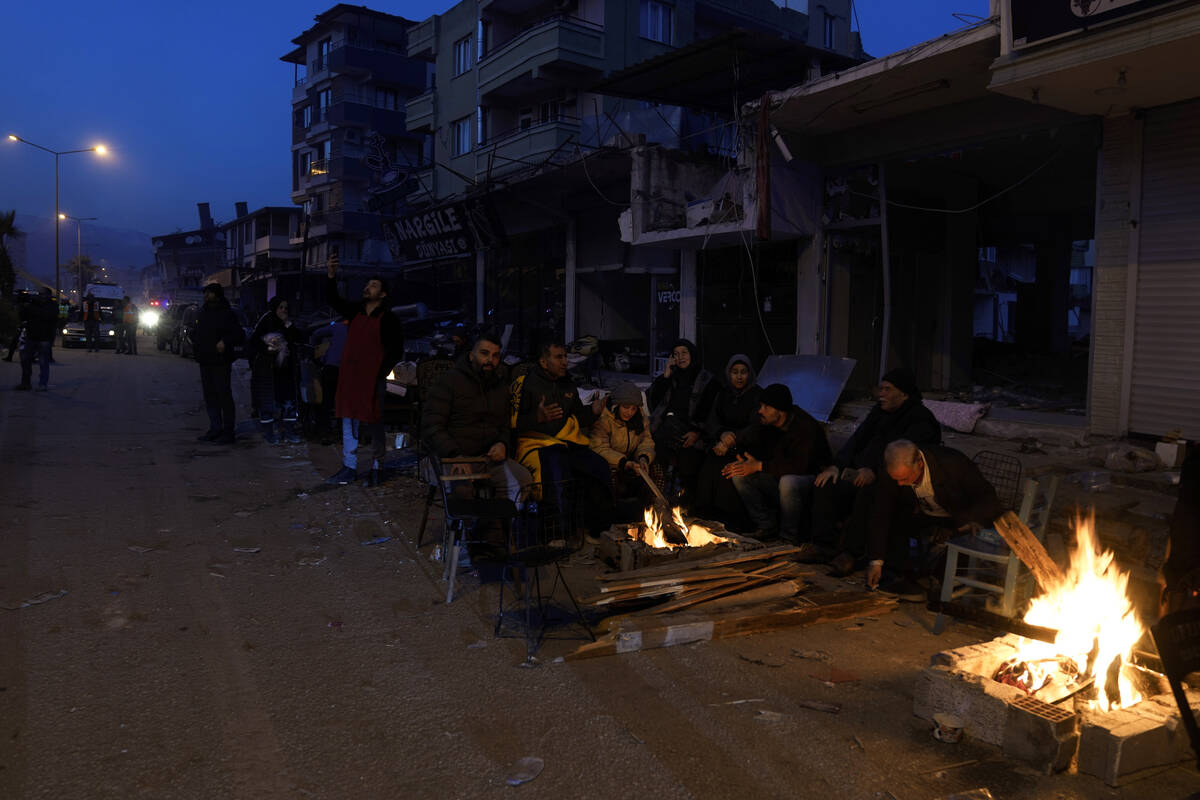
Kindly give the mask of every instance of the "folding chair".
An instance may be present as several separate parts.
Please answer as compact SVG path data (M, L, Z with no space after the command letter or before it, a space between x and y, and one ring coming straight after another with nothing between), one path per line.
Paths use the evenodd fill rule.
M427 490L423 512L417 538L417 548L421 547L431 508L440 495L440 484L437 470L429 463L432 455L424 441L421 416L429 389L441 374L455 365L453 359L443 358L432 358L418 363L416 371L416 396L414 400L413 416L416 421L416 443L418 462L418 474L426 482Z
M1151 627L1151 632L1180 713L1182 721L1197 759L1197 768L1200 768L1200 726L1190 706L1183 682L1186 675L1200 670L1200 614L1200 607L1173 612L1165 616Z
M593 642L595 637L584 617L582 610L562 573L561 563L571 554L570 540L576 526L579 505L574 482L567 481L560 485L562 492L544 491L547 487L539 485L532 487L531 496L540 500L526 503L517 525L512 527L502 575L498 610L494 633L498 637L521 634L526 640L527 659L532 659L539 648L549 624L553 598L560 583L574 610L573 619ZM542 568L553 568L554 576L547 591L541 577ZM553 507L553 497L567 497L568 508L564 510ZM506 625L517 632L506 634Z
M452 603L461 549L469 543L468 530L484 523L498 523L503 527L506 541L511 539L512 522L519 514L515 503L507 497L494 497L485 471L487 463L486 457L447 458L439 461L435 456L429 458L436 469L443 502L445 522L442 548L444 565L443 578L447 583L446 604ZM461 472L455 468L461 465L466 466L469 471Z

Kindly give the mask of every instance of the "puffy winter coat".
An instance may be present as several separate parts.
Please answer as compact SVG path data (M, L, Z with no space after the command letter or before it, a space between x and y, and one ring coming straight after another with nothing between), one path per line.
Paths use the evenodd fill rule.
M644 412L639 408L637 412L641 420L640 431L635 431L615 414L612 409L606 408L592 427L590 438L590 448L604 458L612 468L621 468L627 460L645 456L650 461L654 461L655 451L654 442L649 430L649 421Z

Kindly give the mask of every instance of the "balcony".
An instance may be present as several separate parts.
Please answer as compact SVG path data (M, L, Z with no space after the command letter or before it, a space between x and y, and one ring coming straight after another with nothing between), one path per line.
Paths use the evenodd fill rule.
M476 151L476 174L482 180L489 175L494 178L525 170L532 170L557 153L556 162L575 156L575 147L580 131L578 120L563 118L542 123L498 137Z
M605 66L605 30L601 27L574 17L553 17L526 30L485 57L478 65L480 95L518 96L546 85L546 80L557 84L578 81L585 73L601 73Z
M435 15L408 30L407 43L407 55L411 58L419 58L433 61L437 54L437 40L440 28L440 19L439 15Z
M435 100L436 94L433 90L412 98L407 101L405 106L407 131L412 132L431 132L436 128L435 107Z

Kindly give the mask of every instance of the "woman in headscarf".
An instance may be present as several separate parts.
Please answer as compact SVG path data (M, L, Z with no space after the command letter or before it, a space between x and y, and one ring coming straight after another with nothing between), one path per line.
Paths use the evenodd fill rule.
M704 517L720 520L731 530L747 530L754 529L732 480L721 475L724 465L735 459L735 454L720 444L721 435L727 432L736 433L756 421L762 390L756 383L756 374L746 354L734 354L727 363L724 375L726 380L714 399L705 430L706 456L699 474L694 511Z
M703 432L718 385L712 381L712 374L700 366L694 343L686 339L680 339L673 345L663 374L655 379L648 394L648 404L651 410L651 430L659 460L666 467L673 466L683 495L689 503L694 490L696 477L704 458Z
M292 323L289 317L289 305L286 298L277 295L268 300L268 310L259 320L248 345L248 357L251 365L253 404L258 411L260 424L265 442L275 444L279 439L276 433L276 421L283 420L282 439L295 444L302 441L297 422L297 391L299 363L296 348L305 338Z

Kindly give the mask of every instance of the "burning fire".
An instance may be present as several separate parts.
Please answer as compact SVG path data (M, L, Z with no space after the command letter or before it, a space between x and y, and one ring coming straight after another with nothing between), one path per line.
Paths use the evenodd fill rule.
M628 531L630 537L654 548L674 548L684 546L674 544L667 541L664 534L663 526L655 509L651 507L644 510L645 528L640 530L638 526L629 526ZM728 537L722 537L714 534L706 528L694 523L690 525L685 522L680 507L675 507L672 511L673 520L680 530L684 531L689 547L697 547L709 544L729 541Z
M1114 554L1110 551L1101 552L1094 530L1094 516L1076 519L1077 542L1063 583L1056 587L1044 587L1044 593L1034 599L1024 619L1026 623L1059 630L1054 644L1023 639L1018 657L1002 667L997 679L1008 670L1005 681L1034 692L1058 678L1065 682L1069 693L1092 678L1095 682L1097 703L1103 711L1131 705L1143 698L1120 667L1129 663L1132 650L1145 631L1126 593L1130 575L1114 565ZM1014 670L1022 675L1018 679L1012 674Z

